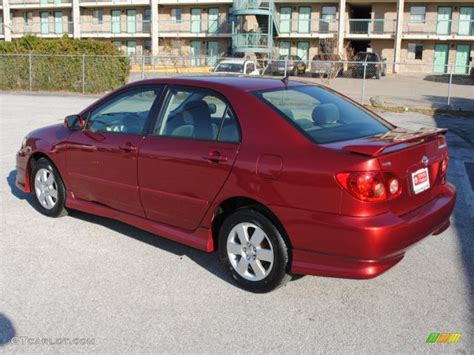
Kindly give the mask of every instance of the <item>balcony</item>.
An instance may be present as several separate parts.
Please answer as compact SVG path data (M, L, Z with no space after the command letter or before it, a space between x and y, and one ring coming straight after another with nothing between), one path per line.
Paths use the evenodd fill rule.
M150 37L151 29L151 21L147 20L140 20L102 21L90 21L84 20L80 22L81 30L81 35L85 37L94 38L146 38Z
M289 38L295 37L296 38L329 38L334 37L338 30L338 20L323 20L319 19L303 20L285 20L279 19L279 37L284 38L288 37Z
M394 19L389 20L381 19L349 19L348 23L348 27L345 32L347 38L393 38L396 32L396 27L397 21Z
M254 15L262 14L266 14L274 9L274 5L273 1L249 0L233 0L233 15L256 14Z
M474 20L449 20L435 20L418 23L408 22L404 23L403 30L403 38L410 39L448 39L446 38L455 39L467 39L472 40L474 36Z
M160 37L230 37L232 28L232 23L223 17L213 21L188 20L190 21L175 21L171 20L163 21L158 21L158 31Z
M72 0L10 0L10 6L12 9L19 8L23 9L34 8L65 8L72 7Z
M259 33L241 33L232 35L232 43L233 49L237 52L263 52L268 51L269 47L269 39L268 35Z
M26 23L15 23L11 26L12 32L12 37L16 38L21 37L26 34L32 34L37 35L41 37L51 38L60 37L65 34L72 35L73 33L73 23L65 21L47 21L33 22Z
M150 6L150 1L148 0L79 0L80 2L80 6L84 7L111 6L126 6L130 5L141 6L141 5L146 6Z

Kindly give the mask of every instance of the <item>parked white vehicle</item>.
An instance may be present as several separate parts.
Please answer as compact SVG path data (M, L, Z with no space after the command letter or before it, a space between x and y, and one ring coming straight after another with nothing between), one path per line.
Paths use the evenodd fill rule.
M214 73L225 74L235 74L256 75L260 75L258 68L257 70L257 65L255 61L246 59L230 59L228 60L223 60L218 63L215 67L213 71Z

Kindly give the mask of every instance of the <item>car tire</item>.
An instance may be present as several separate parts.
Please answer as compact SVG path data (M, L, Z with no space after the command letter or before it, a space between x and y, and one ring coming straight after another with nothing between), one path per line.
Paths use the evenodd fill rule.
M66 194L63 182L59 173L52 163L47 158L40 158L37 162L33 163L31 168L30 183L31 189L34 199L35 206L38 211L43 214L50 217L60 217L68 214L65 205L65 200Z
M381 78L381 74L380 70L377 70L376 73L376 79L380 79Z
M266 293L284 285L291 277L287 271L289 264L289 250L279 230L272 221L259 211L247 208L243 208L235 211L224 220L219 232L219 258L225 269L241 288L254 293Z

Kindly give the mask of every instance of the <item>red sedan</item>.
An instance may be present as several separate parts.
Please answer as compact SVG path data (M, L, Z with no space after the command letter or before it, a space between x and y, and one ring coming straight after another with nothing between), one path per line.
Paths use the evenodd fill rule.
M34 195L38 211L52 217L64 216L71 209L116 219L156 234L207 252L218 250L223 265L243 288L256 292L267 292L284 283L293 273L352 278L372 278L386 271L402 259L407 249L426 236L440 233L448 227L456 196L455 187L447 182L448 152L443 129L411 131L394 126L372 112L328 88L304 83L265 78L215 77L190 77L149 80L127 85L111 93L76 115L66 117L64 125L54 125L31 132L24 140L17 156L17 187Z

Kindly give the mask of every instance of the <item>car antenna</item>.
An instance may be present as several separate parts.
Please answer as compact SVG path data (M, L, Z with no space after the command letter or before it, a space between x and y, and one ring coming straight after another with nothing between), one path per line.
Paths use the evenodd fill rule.
M285 89L288 89L289 74L287 73L281 80L285 86Z

